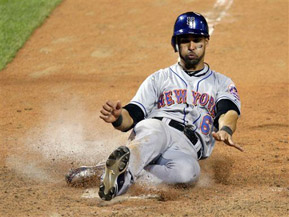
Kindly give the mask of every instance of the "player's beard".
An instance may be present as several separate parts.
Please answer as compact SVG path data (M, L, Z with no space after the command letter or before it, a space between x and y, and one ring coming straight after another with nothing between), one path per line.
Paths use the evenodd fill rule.
M202 59L203 61L203 59L205 55L205 50L201 56L199 56L195 55L195 58L192 59L188 56L190 55L185 55L187 56L183 57L180 52L180 56L182 60L183 59L185 66L186 69L188 70L197 68L197 67L199 64Z

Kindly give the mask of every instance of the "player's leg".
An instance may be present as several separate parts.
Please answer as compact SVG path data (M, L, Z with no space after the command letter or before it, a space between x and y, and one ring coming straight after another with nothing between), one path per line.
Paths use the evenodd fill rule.
M155 161L151 164L146 167L145 169L160 179L165 183L171 184L182 183L193 183L197 181L199 177L200 173L200 167L197 159L196 159L191 155L182 152L177 150L173 150L169 149L163 154Z
M132 134L134 138L130 141L127 147L120 147L113 152L109 157L106 163L105 173L104 174L100 185L99 196L105 200L109 200L118 195L125 193L130 185L133 183L133 180L137 179L143 169L153 160L162 153L164 152L173 144L170 131L171 127L160 121L155 119L147 119L140 122L136 125Z
M141 173L145 166L146 166L167 150L173 145L173 140L171 130L172 128L165 123L155 119L147 119L137 124L135 128L133 133L134 137L127 145L131 152L131 157L129 165L129 168L133 175L136 179Z
M99 196L104 200L110 200L118 194L123 193L127 189L131 179L131 175L127 169L129 161L130 156L130 152L128 148L124 146L120 146L110 154L106 162L105 167L105 172L101 178L101 183L99 189Z

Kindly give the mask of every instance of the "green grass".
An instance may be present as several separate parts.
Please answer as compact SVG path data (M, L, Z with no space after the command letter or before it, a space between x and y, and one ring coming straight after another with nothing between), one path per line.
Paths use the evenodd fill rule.
M62 0L0 0L0 71L5 67L7 63L11 61L14 57L19 49L23 46L26 41L36 28L40 26L49 15L50 13Z

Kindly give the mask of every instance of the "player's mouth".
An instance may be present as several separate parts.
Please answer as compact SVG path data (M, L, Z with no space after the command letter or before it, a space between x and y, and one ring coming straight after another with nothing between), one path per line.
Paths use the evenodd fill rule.
M196 59L198 56L194 53L192 52L187 55L189 59Z

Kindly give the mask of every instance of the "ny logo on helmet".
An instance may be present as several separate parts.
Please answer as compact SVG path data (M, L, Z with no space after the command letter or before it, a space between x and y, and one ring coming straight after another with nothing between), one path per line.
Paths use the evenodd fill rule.
M187 17L187 24L191 30L192 29L196 27L195 26L194 24L195 24L194 20L195 22L195 17Z

